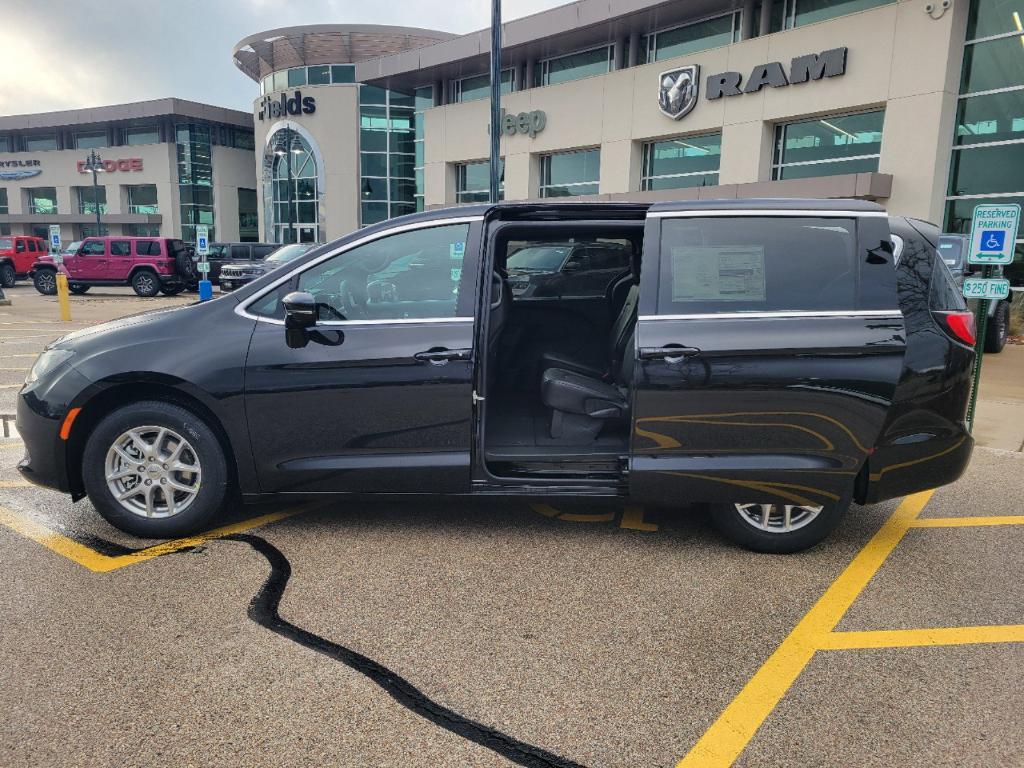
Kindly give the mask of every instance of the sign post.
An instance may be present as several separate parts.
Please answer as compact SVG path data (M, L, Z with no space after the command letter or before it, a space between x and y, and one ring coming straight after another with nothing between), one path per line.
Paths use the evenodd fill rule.
M69 294L67 276L61 270L63 259L61 251L60 225L49 225L48 229L49 237L49 247L54 262L58 269L55 278L60 316L61 321L71 321Z
M967 415L968 429L972 431L983 357L990 300L1005 299L1009 294L1009 281L991 276L993 266L1012 264L1020 217L1020 206L1016 204L983 204L975 207L972 219L971 235L967 263L983 265L983 277L965 279L962 291L965 298L979 299L976 321L977 332L972 390Z
M200 225L196 227L196 251L198 258L197 267L202 276L199 282L199 297L200 301L205 301L212 298L212 283L208 280L209 266L208 256L209 254L209 244L208 227L204 225Z

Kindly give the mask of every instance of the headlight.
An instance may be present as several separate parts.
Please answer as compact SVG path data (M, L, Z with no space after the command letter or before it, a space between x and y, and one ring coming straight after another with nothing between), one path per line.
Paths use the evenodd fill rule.
M43 352L36 360L32 366L26 378L25 383L29 384L33 383L49 374L74 355L74 351L67 349L52 349Z

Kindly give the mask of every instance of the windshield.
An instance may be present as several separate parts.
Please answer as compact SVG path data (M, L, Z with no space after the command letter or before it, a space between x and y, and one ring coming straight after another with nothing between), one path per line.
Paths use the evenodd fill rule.
M952 268L956 268L961 264L962 254L962 240L958 237L954 237L940 236L939 243L939 253L945 264Z
M0 238L0 250L11 250L13 247L13 240L10 238Z
M278 263L290 261L308 251L312 246L308 244L291 244L279 248L266 258L266 262L274 262Z
M571 249L571 246L537 246L523 248L507 258L506 269L554 271L558 270Z
M81 244L81 241L73 241L67 245L62 249L61 253L67 255L75 255L78 249Z

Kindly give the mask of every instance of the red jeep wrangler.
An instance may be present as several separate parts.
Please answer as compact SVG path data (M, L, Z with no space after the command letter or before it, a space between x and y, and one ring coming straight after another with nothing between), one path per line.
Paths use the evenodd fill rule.
M14 236L0 236L0 284L5 288L14 287L17 277L28 277L35 262L43 255L47 253L48 247L47 241L41 238L30 236L12 235Z
M155 238L107 236L86 238L65 253L61 269L67 276L71 292L84 295L92 286L130 285L139 296L152 297L161 292L167 295L175 295L185 289L194 279L194 263L184 243L180 240L160 237ZM51 256L41 257L33 266L32 277L36 290L45 295L53 295L56 291L56 266Z

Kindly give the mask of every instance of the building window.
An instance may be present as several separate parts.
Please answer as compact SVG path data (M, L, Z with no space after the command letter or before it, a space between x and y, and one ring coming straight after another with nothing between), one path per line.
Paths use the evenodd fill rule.
M76 189L78 200L78 214L95 215L98 203L100 214L107 214L106 186L100 186L96 187L88 186L74 188Z
M76 226L77 232L75 239L80 240L90 237L101 237L111 235L108 225L103 224L98 229L93 222L92 224L82 224ZM43 234L37 236L48 238L47 227L42 227Z
M355 82L354 64L336 64L334 65L317 65L293 68L279 71L263 77L260 83L261 94L265 95L277 91L307 85L351 84Z
M127 236L138 237L160 237L160 224L135 224L127 224L123 225L123 234Z
M452 81L451 96L451 102L466 102L490 98L490 75L488 73ZM514 70L506 69L501 72L501 94L511 93L514 89Z
M152 144L160 143L160 133L158 127L154 126L136 126L124 128L122 135L122 143L129 146Z
M714 133L698 136L691 136L646 143L643 148L643 167L641 185L643 191L717 185L721 153L721 133Z
M610 45L544 60L535 65L535 85L545 86L579 79L595 75L604 74L612 70L613 58L613 46Z
M255 189L238 188L239 240L243 242L256 242L259 238L259 225L257 201L257 193Z
M423 165L423 143L416 141L415 120L416 101L413 96L372 86L362 85L360 89L360 173L361 225L366 226L389 218L414 212L417 207L416 168Z
M841 16L892 3L896 0L771 0L773 4L771 32L775 32L782 28L789 29L827 20ZM754 14L754 25L756 29L759 11Z
M272 169L272 218L274 227L273 240L278 243L319 242L319 206L320 194L317 162L311 146L300 134L289 128L283 128L274 134L270 143L273 152ZM243 200L240 189L239 202L239 213L241 221Z
M54 187L47 187L43 188L32 188L26 189L26 193L28 202L28 212L31 214L58 214L58 209L57 204L56 191Z
M214 239L214 216L212 182L212 158L210 126L203 124L176 124L175 129L182 239L194 243L196 238L195 229L198 225L208 226L210 240Z
M788 179L877 171L881 145L884 110L826 117L776 126L776 141L773 162L773 180Z
M461 203L490 202L490 174L488 161L471 162L456 165L457 188L456 193L456 202ZM504 199L504 158L499 161L499 200Z
M232 131L232 142L231 146L237 149L247 150L251 151L255 149L254 132L243 129L235 128Z
M103 131L78 132L74 133L74 147L77 149L85 149L105 147L109 146L107 133L104 129Z
M415 157L414 168L415 194L414 194L415 211L423 211L425 207L424 160L424 111L434 106L433 86L426 86L415 89L413 96L414 100L414 153Z
M740 13L736 12L645 36L641 43L641 63L650 63L664 59L681 56L700 51L729 44L738 40L740 29Z
M12 147L11 142L11 137L6 135L0 135L0 152L10 152Z
M132 214L159 214L159 209L157 199L157 189L155 185L132 185L126 187L128 208L128 212Z
M9 214L8 192L6 188L0 188L0 214Z
M41 134L32 136L26 136L24 140L26 151L44 151L57 149L57 139L56 134Z
M972 0L969 10L960 89L947 192L944 232L969 233L974 209L979 204L1024 204L1024 76L1021 65L1024 6L1014 12L1009 6L1021 4L986 0ZM1024 234L1018 233L1015 263L1004 268L1004 273L1014 285L1024 284Z
M600 149L595 149L584 150L546 155L541 158L541 174L540 197L562 197L594 194L598 193L600 166Z

